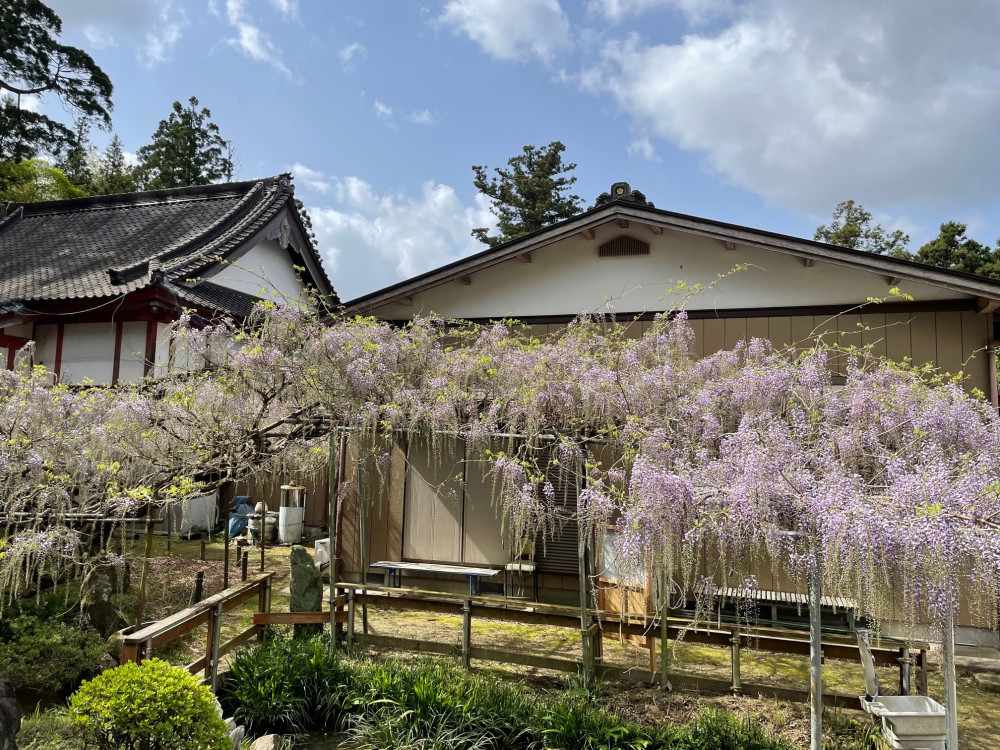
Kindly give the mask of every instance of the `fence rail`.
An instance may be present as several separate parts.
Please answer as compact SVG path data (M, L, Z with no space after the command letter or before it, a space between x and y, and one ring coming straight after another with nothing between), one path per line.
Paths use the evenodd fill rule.
M595 675L651 684L663 684L663 672L655 669L655 644L665 635L659 622L655 625L622 621L609 612L592 609L583 628L578 608L516 601L491 597L477 597L340 582L336 588L346 591L347 612L337 612L337 623L346 620L347 644L356 642L397 649L459 656L466 667L474 659L503 662L573 673L584 671ZM732 679L725 680L672 672L666 676L674 686L716 693L743 693L789 700L809 701L809 691L742 682L740 663L741 644L752 643L755 649L778 654L808 655L810 643L802 632L766 626L752 628L724 627L691 627L691 622L678 618L667 618L666 638L676 638L681 635L688 642L724 647L730 650ZM591 663L480 647L472 645L471 626L473 618L480 618L574 629L590 639ZM463 617L461 646L441 642L355 632L355 613L357 606L367 606L426 611ZM917 691L926 695L926 643L898 643L871 649L877 665L899 667L901 686L909 692L910 666L916 667ZM603 637L620 635L642 636L651 642L650 670L617 668L602 663L601 644ZM822 657L860 661L859 649L854 638L823 634ZM828 694L823 697L831 705L858 708L857 695ZM339 609L344 596L337 599Z
M222 657L261 634L262 627L256 623L225 642L221 640L222 615L256 596L258 604L258 614L270 612L271 588L273 573L267 572L250 578L246 582L224 590L187 608L143 628L122 638L122 662L140 662L145 658L150 657L154 649L161 647L203 625L208 625L204 656L188 665L187 670L194 674L203 672L205 681L214 691L217 687L219 662Z

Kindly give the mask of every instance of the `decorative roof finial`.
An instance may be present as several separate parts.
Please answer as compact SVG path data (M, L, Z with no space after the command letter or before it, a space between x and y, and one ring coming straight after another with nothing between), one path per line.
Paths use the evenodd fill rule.
M617 182L612 185L610 192L602 193L597 199L593 208L596 208L617 201L622 201L651 208L654 207L653 203L647 200L644 194L637 190L632 190L630 186L627 182Z

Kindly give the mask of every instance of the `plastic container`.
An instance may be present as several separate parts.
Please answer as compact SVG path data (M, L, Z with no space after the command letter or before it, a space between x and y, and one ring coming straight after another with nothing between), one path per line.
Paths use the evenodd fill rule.
M860 698L863 710L882 719L882 738L889 746L897 750L945 750L946 734L946 710L944 706L929 697L920 695L902 696L880 696L878 679L874 666L874 659L869 648L867 630L857 630L857 636L867 693Z
M302 541L302 536L305 512L305 489L299 486L285 485L281 487L281 500L278 515L278 539L280 544L296 544Z

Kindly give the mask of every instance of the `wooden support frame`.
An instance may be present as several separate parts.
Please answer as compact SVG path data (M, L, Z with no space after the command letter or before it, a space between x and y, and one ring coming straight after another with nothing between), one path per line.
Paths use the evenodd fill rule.
M596 231L592 228L587 228L580 231L583 237L588 240L594 240L596 237Z

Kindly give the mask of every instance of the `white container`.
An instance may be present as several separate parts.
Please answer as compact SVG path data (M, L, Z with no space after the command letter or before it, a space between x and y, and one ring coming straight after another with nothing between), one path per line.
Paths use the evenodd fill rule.
M280 507L278 514L278 539L280 544L296 544L301 541L305 509L300 507Z
M857 637L865 679L867 694L860 698L863 710L882 719L882 737L889 746L897 750L945 750L947 709L938 702L926 696L880 696L878 679L874 667L874 659L869 648L867 630L858 629Z
M330 540L328 536L327 538L314 540L314 562L316 567L321 571L330 565Z

